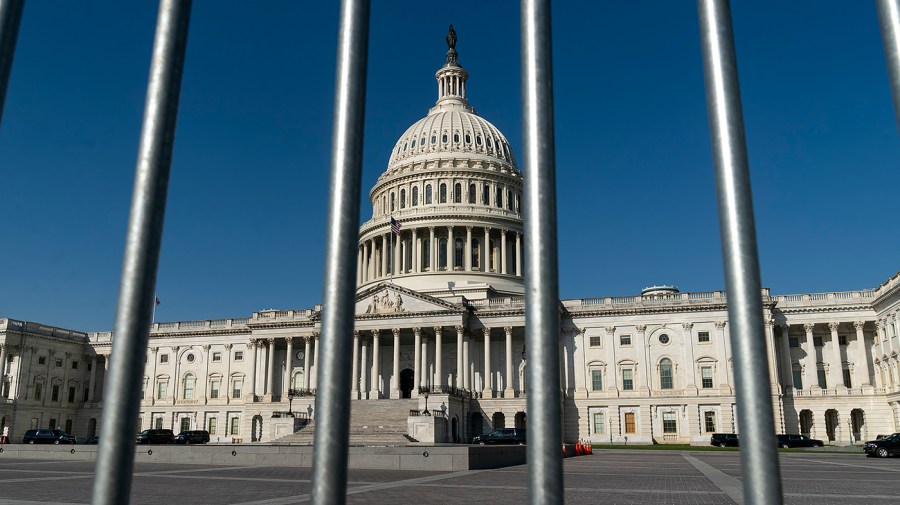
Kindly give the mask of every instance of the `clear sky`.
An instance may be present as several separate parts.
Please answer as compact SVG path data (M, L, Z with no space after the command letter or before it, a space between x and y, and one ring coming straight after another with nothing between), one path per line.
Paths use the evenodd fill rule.
M321 301L338 2L252 2L196 0L193 8L159 274L157 321L246 317L254 310L308 308ZM557 1L553 10L556 135L561 297L629 296L652 284L676 284L686 292L724 288L695 2ZM26 3L0 134L0 182L3 194L0 216L0 315L88 331L112 329L156 13L156 3L107 1ZM873 2L734 0L732 5L764 284L778 294L875 288L900 268L900 230L897 226L900 148ZM444 62L446 25L455 24L460 62L470 73L468 95L476 110L504 132L522 159L518 2L375 1L371 17L363 183L363 220L372 216L367 192L384 168L396 139L436 101L434 73Z

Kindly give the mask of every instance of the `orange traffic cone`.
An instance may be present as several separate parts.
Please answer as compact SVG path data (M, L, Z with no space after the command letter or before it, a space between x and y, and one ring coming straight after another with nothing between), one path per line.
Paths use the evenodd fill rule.
M565 445L565 443L563 443L562 446L562 457L565 458L567 457L567 453Z

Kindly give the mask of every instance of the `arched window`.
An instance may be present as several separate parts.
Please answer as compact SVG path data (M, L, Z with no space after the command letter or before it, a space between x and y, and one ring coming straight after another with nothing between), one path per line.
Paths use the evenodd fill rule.
M418 204L419 194L418 187L416 186L412 188L412 206L417 206Z
M431 247L430 238L425 238L423 241L423 247L422 251L423 257L423 264L425 269L429 269L431 266L430 259L431 261Z
M183 393L183 399L188 400L193 399L196 379L192 373L187 373L184 378Z
M305 383L303 371L296 371L293 376L292 381L292 388L296 390L301 390L305 388Z
M660 389L673 389L673 370L672 361L667 358L660 361L659 369L660 383Z
M454 265L459 268L464 268L464 242L462 238L455 238L455 260Z
M439 269L446 269L447 265L447 239L442 237L439 241Z
M498 186L496 190L496 196L495 203L496 207L501 208L503 207L503 190L502 188Z
M507 210L512 210L513 206L513 202L512 193L511 191L508 198L506 198L506 206Z
M517 213L521 213L521 200L522 196L521 192L518 192L516 196L516 211Z
M473 238L472 243L471 258L471 262L473 269L480 269L480 242L477 238Z
M395 194L393 193L391 193L390 198L390 210L392 213L395 209Z
M427 205L432 204L432 186L430 185L426 185L425 190L425 204Z
M476 185L474 184L470 184L469 188L468 201L469 204L475 204L476 202Z
M383 214L386 214L387 204L387 197L385 194L382 199L382 203L381 210Z
M446 184L441 183L439 187L439 203L447 203L447 188Z
M406 204L406 193L405 189L401 189L400 194L400 207L401 209L405 208Z
M462 201L462 188L460 183L456 183L454 187L454 191L453 198L454 203L461 203Z
M490 205L490 185L488 184L484 184L482 194L482 204L485 205Z
M497 264L495 254L495 241L490 239L489 244L489 248L486 252L488 263L488 271L497 271Z

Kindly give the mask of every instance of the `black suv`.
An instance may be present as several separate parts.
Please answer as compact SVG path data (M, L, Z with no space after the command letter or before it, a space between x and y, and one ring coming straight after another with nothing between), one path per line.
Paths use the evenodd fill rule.
M171 444L174 439L173 431L169 429L150 429L142 431L135 439L138 444Z
M174 439L175 444L204 444L209 442L210 440L209 432L204 430L194 430L190 431L181 431Z
M23 443L26 444L76 444L76 438L59 429L40 429L38 430L27 430L23 438Z
M778 446L782 448L809 447L824 447L824 443L822 440L812 439L804 435L792 434L779 434L777 436Z
M497 444L526 445L526 430L522 428L501 428L495 430L488 434L474 437L473 442L480 445Z
M715 433L711 436L710 443L712 446L723 447L739 447L739 440L737 434L729 433Z
M863 448L867 456L871 457L878 456L884 458L900 453L900 433L895 433L881 439L865 442Z

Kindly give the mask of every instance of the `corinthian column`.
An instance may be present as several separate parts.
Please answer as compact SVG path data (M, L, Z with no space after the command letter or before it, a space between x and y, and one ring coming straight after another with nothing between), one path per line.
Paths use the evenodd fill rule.
M249 388L251 397L256 394L256 377L257 373L258 351L257 339L251 339L249 344L252 349L252 365L250 377L250 386Z
M490 271L491 252L490 247L490 228L486 227L484 229L484 239L483 250L484 252L482 260L482 271L486 272Z
M399 382L400 338L400 328L392 328L393 338L393 374L391 384L391 399L397 399L401 398L400 384Z
M507 263L507 244L506 240L507 236L507 230L501 230L501 242L500 246L501 268L501 274L508 274Z
M490 337L491 328L486 327L483 329L484 339L484 381L483 398L493 398L491 366Z
M831 351L832 355L831 360L832 362L829 369L829 379L831 388L840 388L844 387L843 380L843 368L840 350L839 335L838 336L839 323L831 321L828 325L831 337L830 342Z
M442 326L434 326L435 336L435 385L439 388L444 385L444 380L442 374Z
M521 277L523 274L522 270L521 247L521 239L522 235L519 231L516 234L516 260L515 265L516 271L516 275Z
M351 390L351 399L359 399L359 331L354 329L353 334L352 367Z
M266 380L266 389L264 393L269 396L270 401L273 390L274 361L274 338L267 338L268 346L266 355L267 359Z
M421 369L421 327L413 327L414 335L414 381L413 379L414 387L411 396L413 398L417 398L419 389L422 384L422 378L423 372Z
M793 372L789 336L789 325L787 324L781 326L781 348L782 360L781 358L783 380L782 378L783 387L794 387L793 380Z
M806 337L806 354L803 359L804 363L804 373L805 389L818 388L818 383L816 359L816 353L813 335L814 323L806 323L804 326Z
M866 345L863 331L864 325L864 321L857 321L853 323L856 331L857 358L858 364L854 367L856 374L855 381L860 386L871 386L870 378L869 353Z
M463 355L463 335L464 327L458 324L455 328L457 332L457 366L455 386L461 390L464 386L463 378L464 374Z
M380 399L380 376L379 372L380 356L380 330L372 330L373 341L372 348L372 356L371 387L369 397L371 399Z
M504 383L505 381L505 387L503 395L506 398L514 398L514 390L512 386L513 367L512 360L512 334L513 328L509 326L504 327L506 340L505 353L505 362L506 362Z
M285 365L285 377L282 386L283 394L287 394L288 389L292 387L291 383L293 367L293 337L286 337L287 347Z
M463 256L464 258L464 270L468 272L472 270L472 226L466 226L466 237L465 248Z

